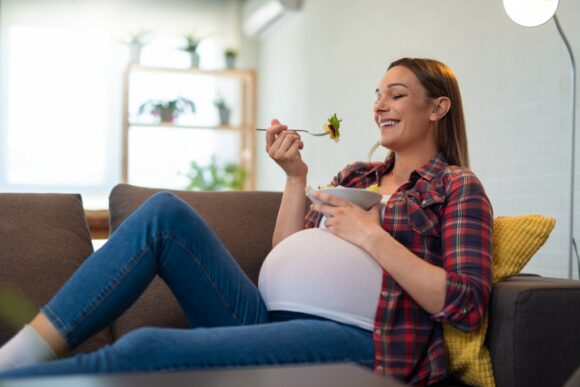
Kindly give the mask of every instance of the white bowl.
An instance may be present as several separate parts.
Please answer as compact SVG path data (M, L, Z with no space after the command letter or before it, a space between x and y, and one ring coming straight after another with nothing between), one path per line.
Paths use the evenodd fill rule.
M382 198L382 194L364 189L354 188L337 187L335 188L328 188L311 191L308 194L309 199L314 203L320 203L322 201L313 197L312 194L315 192L322 192L327 194L336 196L354 203L367 210L379 203Z

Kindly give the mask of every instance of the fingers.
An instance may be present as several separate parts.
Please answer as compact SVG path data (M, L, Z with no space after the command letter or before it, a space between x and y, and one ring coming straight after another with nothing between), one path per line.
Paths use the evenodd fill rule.
M336 205L331 204L320 197L314 192L313 197L322 201L320 202L314 203L311 205L311 209L318 212L323 214L330 218L338 214L342 211L344 207L340 207ZM330 196L329 194L325 196Z
M270 150L268 149L273 145L275 141L277 136L282 132L288 129L289 128L285 125L281 124L277 119L272 119L271 124L271 126L267 129L266 134L266 150Z
M278 148L284 152L288 152L291 147L296 143L297 143L299 149L301 144L303 146L300 136L294 132L290 131L286 131L277 137L276 143L278 143Z
M280 157L289 150L292 145L298 138L294 136L292 136L290 132L284 131L276 137L273 143L268 149L268 153L273 157Z
M319 191L312 193L313 196L323 202L331 205L332 206L347 206L351 204L351 202L333 195L332 195Z
M271 121L271 125L266 131L266 143L268 149L275 142L277 138L285 132L293 133L299 136L295 131L288 130L288 126L280 123L276 118Z
M311 209L326 215L335 216L339 216L351 211L358 212L367 212L380 217L380 211L383 205L380 203L372 207L368 210L365 210L352 202L333 195L324 193L323 191L312 192L313 198L318 200L318 202L312 204Z
M336 208L332 206L321 203L315 203L311 205L311 209L324 215L328 218L332 218L335 215L334 212Z
M276 135L274 139L271 143L267 145L267 152L274 160L291 159L299 157L299 150L303 149L304 145L299 135L295 132L286 130L281 130L283 131ZM272 129L273 131L278 129Z

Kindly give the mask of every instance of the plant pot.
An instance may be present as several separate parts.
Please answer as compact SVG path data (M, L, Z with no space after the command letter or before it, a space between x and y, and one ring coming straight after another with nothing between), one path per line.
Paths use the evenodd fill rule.
M235 63L236 57L234 56L225 56L226 66L227 69L232 69L235 67Z
M173 110L165 109L160 111L160 117L161 123L173 123L173 122L175 118L174 112Z
M230 119L230 113L231 113L230 109L229 109L221 108L223 109L219 109L220 126L221 125L229 125Z
M200 57L198 53L194 51L190 53L191 67L194 68L198 68L199 66Z
M129 58L131 63L140 63L140 58L143 45L139 44L130 44L129 47Z

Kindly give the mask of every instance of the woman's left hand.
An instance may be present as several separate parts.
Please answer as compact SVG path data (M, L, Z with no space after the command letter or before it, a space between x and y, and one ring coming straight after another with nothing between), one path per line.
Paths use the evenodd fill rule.
M335 196L321 192L317 192L312 195L325 203L312 204L311 208L326 215L326 220L325 224L329 231L343 239L363 248L367 239L376 232L384 232L380 222L380 209L382 205L378 204L367 210L362 209L361 207L347 200L339 198Z

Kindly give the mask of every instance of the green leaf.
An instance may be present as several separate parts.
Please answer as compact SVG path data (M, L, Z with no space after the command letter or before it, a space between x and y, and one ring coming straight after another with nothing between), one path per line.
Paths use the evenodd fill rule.
M189 183L185 188L189 190L210 191L233 190L238 190L243 189L245 181L248 173L240 166L234 163L228 163L224 165L218 163L215 154L208 165L201 165L193 160L190 164L190 169L185 175L189 178Z
M38 308L22 294L5 286L0 285L0 317L15 328L19 328L33 318L38 312Z

